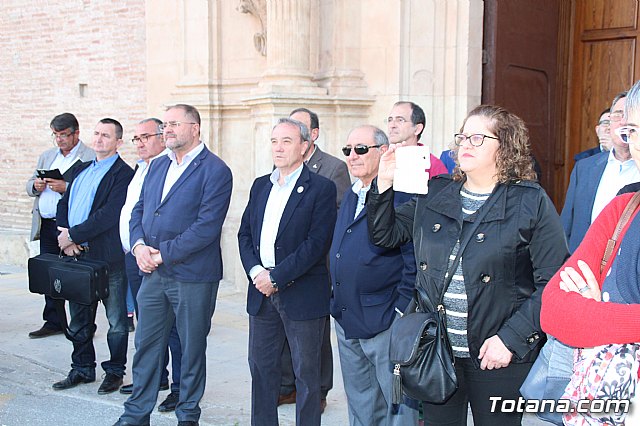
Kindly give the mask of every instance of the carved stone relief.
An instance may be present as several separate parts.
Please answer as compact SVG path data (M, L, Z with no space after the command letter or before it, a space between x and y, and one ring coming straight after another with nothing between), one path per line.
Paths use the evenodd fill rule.
M248 13L255 16L259 20L262 31L254 34L254 45L256 49L261 55L266 56L267 44L267 36L266 21L267 17L266 4L266 0L240 0L237 9L240 13Z

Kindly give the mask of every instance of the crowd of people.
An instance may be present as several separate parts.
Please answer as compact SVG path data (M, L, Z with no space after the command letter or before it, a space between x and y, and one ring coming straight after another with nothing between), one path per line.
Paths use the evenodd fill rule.
M407 146L419 146L427 122L423 109L413 102L401 101L392 106L385 131L369 124L352 128L342 149L346 162L322 151L316 143L320 130L318 114L300 107L278 121L271 132L272 172L253 181L238 233L239 257L247 276L247 311L249 315L248 363L251 376L251 425L278 425L278 405L296 403L296 425L320 425L333 377L330 316L334 321L350 425L466 425L469 405L476 425L519 425L523 411L495 409L493 398L518 401L520 389L549 334L575 349L574 377L589 377L584 366L593 346L640 344L639 223L635 216L628 222L610 264L599 268L607 242L640 179L640 82L617 96L595 125L600 145L577 156L561 216L537 181L524 120L499 106L480 105L469 112L441 160L430 153L425 195L393 190L397 152ZM198 425L206 375L206 347L222 272L220 240L233 186L231 169L200 140L201 115L194 106L179 104L167 108L162 119L150 117L137 123L133 139L139 159L133 170L117 153L123 142L123 127L116 119L102 118L93 129L92 149L80 141L79 121L69 112L56 116L50 123L56 147L41 154L36 169L59 170L63 179L32 177L27 183L27 195L34 197L32 240L39 240L41 253L60 253L105 261L109 266L109 296L103 300L109 325L107 336L110 358L100 364L105 373L98 394L119 391L130 395L115 425L148 425L160 390L172 390L157 410L174 411L180 425ZM405 398L401 404L392 403L393 368L389 356L391 326L415 300L435 310L446 278L451 279L443 298L458 387L451 397L439 404ZM73 345L71 369L66 378L52 385L57 391L96 381L96 358L93 341L97 306L69 302L70 322L60 320L65 303L45 296L44 325L28 337L41 338L64 332ZM128 345L127 292L131 293L137 322L131 384L124 385ZM565 424L609 424L599 416L574 412L564 415ZM636 368L626 378L632 399L639 374Z

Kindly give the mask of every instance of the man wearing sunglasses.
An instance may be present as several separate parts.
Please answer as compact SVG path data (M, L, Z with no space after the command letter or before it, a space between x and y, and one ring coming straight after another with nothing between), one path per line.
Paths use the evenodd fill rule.
M346 194L339 210L329 257L333 291L331 302L331 313L334 318L345 392L348 400L350 425L417 425L417 411L402 404L395 415L392 403L392 372L389 357L390 328L398 313L404 311L413 295L416 269L412 242L399 248L387 249L376 247L369 241L365 198L373 180L377 176L380 158L390 145L383 130L373 126L362 126L352 130L348 137L346 146L342 148L350 172L357 180ZM394 201L396 205L409 200L410 194L396 192Z
M163 133L162 121L156 118L147 118L137 124L134 136L131 141L135 147L139 158L137 162L134 176L128 187L126 200L120 215L120 237L125 256L126 275L133 300L136 316L139 317L137 299L137 295L143 280L135 258L130 252L131 246L129 224L133 208L139 199L144 180L149 170L150 163L157 158L166 155L171 151L165 148ZM158 407L158 411L163 412L174 411L179 399L181 351L179 336L174 322L169 338L169 349L171 350L172 374L171 392L167 397ZM164 368L160 385L160 390L169 390L167 365L170 356L167 351L165 357ZM133 391L133 383L121 387L120 393L130 395Z
M423 109L418 105L412 102L404 101L400 101L395 103L387 119L389 142L394 144L404 142L408 145L423 145L420 141L421 137L426 125L426 118ZM430 153L430 168L428 171L430 178L442 174L447 174L448 170L441 160Z
M305 154L304 161L310 171L333 181L337 190L337 207L339 208L343 195L350 186L351 182L345 162L321 150L315 143L319 136L319 120L316 113L306 108L297 108L291 112L289 118L299 121L306 125L310 132L309 148ZM333 387L333 358L331 342L331 331L329 315L327 315L321 354L321 391L322 395L321 404L322 413L326 407L328 391ZM282 356L282 378L278 405L295 403L296 399L295 378L289 344L286 340Z
M26 191L29 196L34 198L32 217L31 241L39 240L40 253L47 253L58 254L60 251L57 240L56 211L57 205L67 187L67 181L71 176L71 168L78 162L89 161L95 159L95 152L79 140L79 125L75 116L70 113L64 113L54 117L50 123L52 139L55 146L41 154L38 160L36 170L32 176L26 183ZM29 338L41 338L62 333L62 326L56 311L54 301L49 296L45 296L45 306L43 312L44 323L41 328L29 333ZM58 169L66 179L38 178L37 170L53 170Z
M630 154L629 145L621 139L616 130L624 124L623 118L627 92L622 92L615 97L612 103L610 115L610 130L612 149L581 160L576 163L572 171L563 209L561 213L561 218L567 239L569 250L572 254L584 237L589 227L602 210L616 195L620 189L631 183L640 181L640 173Z

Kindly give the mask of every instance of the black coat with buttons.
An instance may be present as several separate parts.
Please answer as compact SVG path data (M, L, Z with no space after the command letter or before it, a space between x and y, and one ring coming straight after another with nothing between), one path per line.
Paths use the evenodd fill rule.
M467 334L471 358L478 367L478 351L486 339L497 334L514 356L512 362L531 362L535 360L545 336L540 327L541 296L544 287L568 256L568 250L559 216L548 196L536 182L518 181L507 184L478 227L464 251L461 259L468 303ZM462 219L461 183L443 175L430 180L428 194L419 196L393 210L393 190L379 194L374 186L370 192L367 200L369 235L374 244L384 247L395 247L413 239L417 265L416 287L421 288L425 305L434 310L442 290L449 257L457 240L463 241L465 229L469 230L471 222ZM474 214L468 219L473 222Z

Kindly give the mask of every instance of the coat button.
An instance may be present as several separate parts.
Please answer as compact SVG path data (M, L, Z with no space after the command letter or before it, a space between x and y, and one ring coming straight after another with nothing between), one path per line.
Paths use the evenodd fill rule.
M346 232L347 233L349 234L353 231L351 229L347 229Z
M432 232L438 232L441 228L441 224L437 223L435 224L434 224L432 228Z
M340 310L345 311L348 309L344 307Z
M341 257L340 253L336 253L336 258L340 259L339 258Z
M336 282L336 284L335 282L336 286L340 286L340 282Z
M486 284L490 282L491 278L489 275L485 274L481 274L480 277L481 281Z
M420 262L419 266L422 271L426 271L427 269L427 264L424 262Z
M156 216L156 217L160 215L157 211L156 213L155 211L154 216Z
M476 242L478 243L482 243L485 239L485 234L483 233L478 233L475 238Z

